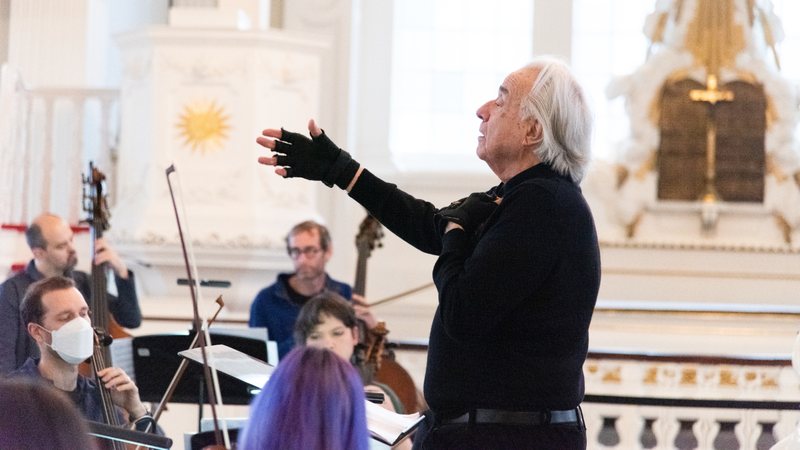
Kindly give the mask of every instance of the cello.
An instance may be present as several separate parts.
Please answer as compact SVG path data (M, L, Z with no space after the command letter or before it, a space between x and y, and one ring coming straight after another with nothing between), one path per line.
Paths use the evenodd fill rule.
M92 313L91 318L95 342L90 367L84 364L78 369L81 374L95 379L100 395L104 423L117 428L122 426L110 393L98 376L98 372L110 366L112 362L109 346L114 338L127 337L131 336L112 317L108 308L107 280L107 264L91 264L91 294L88 304ZM88 213L86 221L89 225L91 233L90 255L95 256L96 240L102 238L103 232L110 227L110 217L105 190L105 175L90 161L88 174L83 177L84 189L83 193L84 211ZM106 445L114 450L124 450L129 448L126 444L113 440Z
M402 403L405 413L411 413L421 410L418 391L413 380L407 371L397 362L392 348L394 344L386 342L386 336L389 332L384 322L380 322L371 330L366 329L366 325L359 319L359 345L362 349L356 355L356 363L366 384L370 384L376 381L384 384L391 388ZM366 283L367 260L376 246L380 246L380 240L383 235L382 228L378 220L368 214L360 225L356 240L357 254L356 275L352 293L364 296Z

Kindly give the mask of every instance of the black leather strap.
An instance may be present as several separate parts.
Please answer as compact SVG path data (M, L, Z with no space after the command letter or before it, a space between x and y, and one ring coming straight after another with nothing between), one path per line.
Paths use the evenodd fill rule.
M568 425L573 424L583 426L583 420L582 413L579 408L568 410L536 411L512 411L489 409L475 409L454 418L441 420L441 424L491 424L538 425Z

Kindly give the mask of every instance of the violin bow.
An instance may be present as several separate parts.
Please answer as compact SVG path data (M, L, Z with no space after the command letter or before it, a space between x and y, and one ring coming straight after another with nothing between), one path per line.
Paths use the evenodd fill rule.
M214 424L214 433L217 446L222 446L226 449L230 448L230 439L227 427L227 423L223 420L224 434L220 429L216 406L221 398L219 383L216 371L209 366L207 353L205 347L210 344L210 337L206 322L201 321L199 312L197 291L199 290L197 272L196 265L190 263L189 256L175 196L170 175L177 172L175 167L172 163L166 170L166 176L175 215L182 251L187 273L193 309L193 323L197 339L197 344L200 348L203 362L204 377Z

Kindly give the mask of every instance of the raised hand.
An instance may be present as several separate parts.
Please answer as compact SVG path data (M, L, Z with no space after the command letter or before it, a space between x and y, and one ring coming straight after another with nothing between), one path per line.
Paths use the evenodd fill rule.
M276 166L276 173L284 177L299 177L311 180L319 180L329 187L336 185L342 189L346 189L357 173L359 165L349 154L334 144L312 119L308 125L311 138L282 129L265 129L260 137L256 138L257 143L274 152L275 156L267 157L259 157L258 162L262 164Z

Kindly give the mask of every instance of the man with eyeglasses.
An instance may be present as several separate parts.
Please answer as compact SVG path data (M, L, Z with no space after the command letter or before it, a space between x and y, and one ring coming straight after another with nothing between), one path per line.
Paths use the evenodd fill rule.
M256 296L251 306L249 327L266 327L271 340L277 341L280 359L294 347L293 327L301 307L312 297L324 291L334 292L349 300L353 301L357 316L366 323L368 328L373 328L376 322L362 297L352 294L351 286L333 279L326 273L325 267L332 255L332 246L330 234L326 227L313 221L305 221L294 226L286 237L287 252L292 260L294 268L294 273L281 273L273 284L261 290Z

